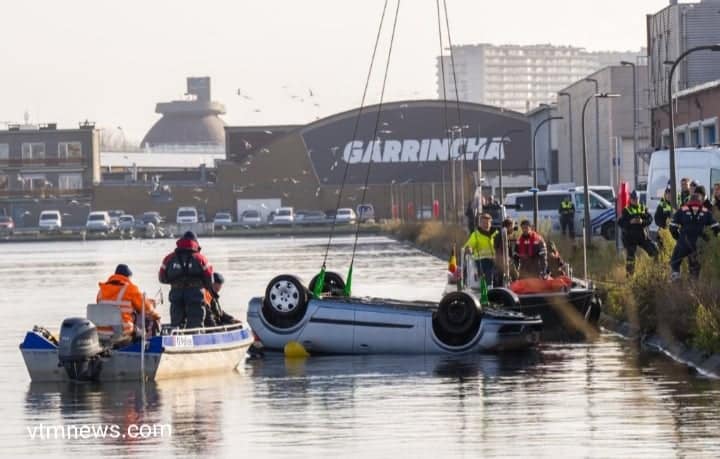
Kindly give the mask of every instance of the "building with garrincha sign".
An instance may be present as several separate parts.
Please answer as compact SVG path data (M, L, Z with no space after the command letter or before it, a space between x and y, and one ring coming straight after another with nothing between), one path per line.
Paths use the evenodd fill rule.
M238 127L226 127L226 160L218 169L217 187L223 207L240 212L247 203L257 203L267 212L277 202L300 209L335 209L341 196L339 207L355 207L362 202L373 204L379 217L390 217L393 205L400 209L424 212L436 201L449 213L453 205L451 183L460 183L460 173L465 175L465 195L468 200L477 182L478 160L482 161L482 175L486 180L497 177L501 159L504 176L528 176L531 164L530 125L524 114L479 104L422 100L396 102L366 107L337 114L307 125ZM459 200L460 192L457 184L456 207L465 207Z

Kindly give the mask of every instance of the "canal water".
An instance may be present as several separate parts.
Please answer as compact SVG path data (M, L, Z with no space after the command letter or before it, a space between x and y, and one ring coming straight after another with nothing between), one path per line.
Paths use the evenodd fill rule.
M653 457L720 457L720 382L699 376L659 355L638 352L631 344L606 333L595 343L545 344L536 352L513 356L483 355L462 358L378 356L312 357L303 362L290 362L278 355L242 364L236 373L147 383L61 385L31 384L17 347L27 329L38 323L56 329L64 317L84 314L85 305L94 300L98 281L104 280L119 262L130 264L136 282L152 296L160 289L155 276L162 257L174 247L172 240L3 244L0 337L0 414L0 456L87 457L114 456L299 457ZM227 311L243 318L249 298L262 294L268 281L278 273L298 273L308 281L321 265L325 239L216 239L201 240L203 251L226 279L221 301ZM354 274L354 294L437 301L443 289L446 263L400 243L380 237L361 238ZM339 238L334 246L327 266L346 271L351 239ZM124 434L137 425L134 436Z

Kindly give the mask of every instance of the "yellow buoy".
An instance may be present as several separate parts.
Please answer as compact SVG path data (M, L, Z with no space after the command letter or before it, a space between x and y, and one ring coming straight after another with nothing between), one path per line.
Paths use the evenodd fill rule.
M298 342L294 341L289 341L284 347L284 354L286 358L305 358L309 357L309 353L306 350L303 345Z

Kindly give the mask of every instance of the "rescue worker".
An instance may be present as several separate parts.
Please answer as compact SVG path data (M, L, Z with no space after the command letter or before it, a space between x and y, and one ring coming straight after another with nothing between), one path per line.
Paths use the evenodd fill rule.
M548 247L548 271L550 275L555 278L567 275L566 274L565 269L566 268L565 263L560 254L554 242L549 242Z
M201 249L194 232L188 230L182 237L176 241L176 249L164 258L158 274L160 283L172 285L169 295L171 319L171 326L178 327L197 328L203 326L205 313L203 288L209 291L211 295L217 296L212 287L213 269L206 257L200 253Z
M679 200L679 205L683 204L689 200L691 195L690 184L691 180L684 176L681 180L681 188Z
M495 250L496 258L495 262L496 268L496 280L493 285L504 285L505 281L513 280L517 278L517 268L514 262L514 251L516 243L519 236L519 231L512 219L507 218L502 221L500 230L495 238ZM503 229L505 233L505 239L503 242ZM506 280L506 272L510 278ZM504 257L507 249L507 259Z
M643 248L650 257L656 257L658 253L657 245L649 238L647 227L652 223L652 218L645 206L638 202L638 193L634 189L630 195L630 204L623 211L618 223L622 230L622 240L623 244L626 249L626 272L629 276L634 273L636 252L638 247Z
M668 187L664 190L664 194L659 203L656 209L654 216L654 221L656 225L660 228L667 228L668 221L672 218L673 214L673 210L671 202L672 196L672 190Z
M713 198L713 202L711 207L713 215L716 221L720 222L720 182L714 184Z
M704 236L705 227L710 227L716 236L720 233L720 225L714 218L711 211L702 205L705 199L705 190L703 186L697 186L691 199L680 208L674 215L670 227L671 234L678 241L671 257L671 280L680 280L680 269L683 258L687 257L690 275L697 280L700 272L700 263L698 259L697 239Z
M122 322L123 335L130 340L139 333L138 326L145 326L149 331L151 335L153 331L159 331L158 321L160 320L160 314L154 309L154 302L151 298L143 300L143 296L140 290L131 280L132 272L126 264L119 264L116 268L114 274L110 276L106 282L99 283L99 289L96 299L96 303L111 302L119 305ZM138 324L143 308L145 310L146 324Z
M516 242L515 252L514 256L519 266L519 278L538 277L546 277L547 273L547 255L545 242L541 235L536 232L532 229L528 220L523 220L520 225L521 229L521 234Z
M492 228L492 218L490 214L484 213L480 216L478 228L473 231L462 248L469 248L476 265L478 276L483 276L488 286L492 284L494 280L495 262L495 240L498 234L498 230Z
M575 207L571 199L566 195L561 202L558 212L559 212L562 235L567 236L573 239L575 238L574 227L575 211Z
M205 307L205 327L210 327L231 324L240 322L221 308L218 298L216 298L207 290L204 291ZM218 294L224 283L224 277L219 272L213 272L213 288L216 294Z

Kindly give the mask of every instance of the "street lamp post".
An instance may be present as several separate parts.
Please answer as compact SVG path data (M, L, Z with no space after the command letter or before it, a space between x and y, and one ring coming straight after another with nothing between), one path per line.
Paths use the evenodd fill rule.
M591 240L592 232L592 228L590 218L590 207L589 198L588 177L587 154L587 142L585 128L585 114L587 106L592 99L609 98L621 97L619 94L597 93L588 97L584 103L581 115L582 147L583 159L584 193L584 217L583 221L584 225L583 249L584 259L584 276L586 280L588 276L587 271L587 243ZM598 166L599 169L599 161Z
M561 96L566 96L568 99L568 115L569 137L569 155L570 177L570 181L574 183L574 166L573 143L573 134L572 111L572 97L570 93L566 92L559 92L558 95Z
M676 179L675 148L674 115L672 103L672 80L675 69L682 59L688 55L696 51L707 50L716 52L720 51L720 44L706 45L694 47L689 49L680 55L673 63L669 73L667 90L668 92L669 119L669 155L670 183L672 196L676 198ZM678 199L674 198L671 203L672 207L676 209Z
M596 169L597 173L596 178L596 184L600 186L600 170L601 172L600 163L600 147L599 114L599 105L596 99L595 104L595 125L596 133L595 131L596 141L596 161L597 166ZM585 82L586 81L594 83L595 90L595 94L599 94L599 84L597 79L591 78L585 78Z
M504 201L503 174L504 146L506 142L506 138L508 142L509 141L508 137L513 134L521 132L521 129L513 129L504 133L501 138L500 143L501 150L499 156L499 189L500 197L499 202L502 204Z
M560 116L549 116L549 117L541 121L536 127L533 134L532 145L532 157L533 179L533 228L537 231L538 217L538 209L539 205L538 200L538 195L537 170L535 141L537 133L540 127L553 120L559 120L564 118Z
M633 189L637 188L639 179L638 178L639 171L638 158L638 100L637 87L636 64L628 61L621 61L622 66L630 66L632 70L633 86L632 84L633 100L633 168L634 182Z

